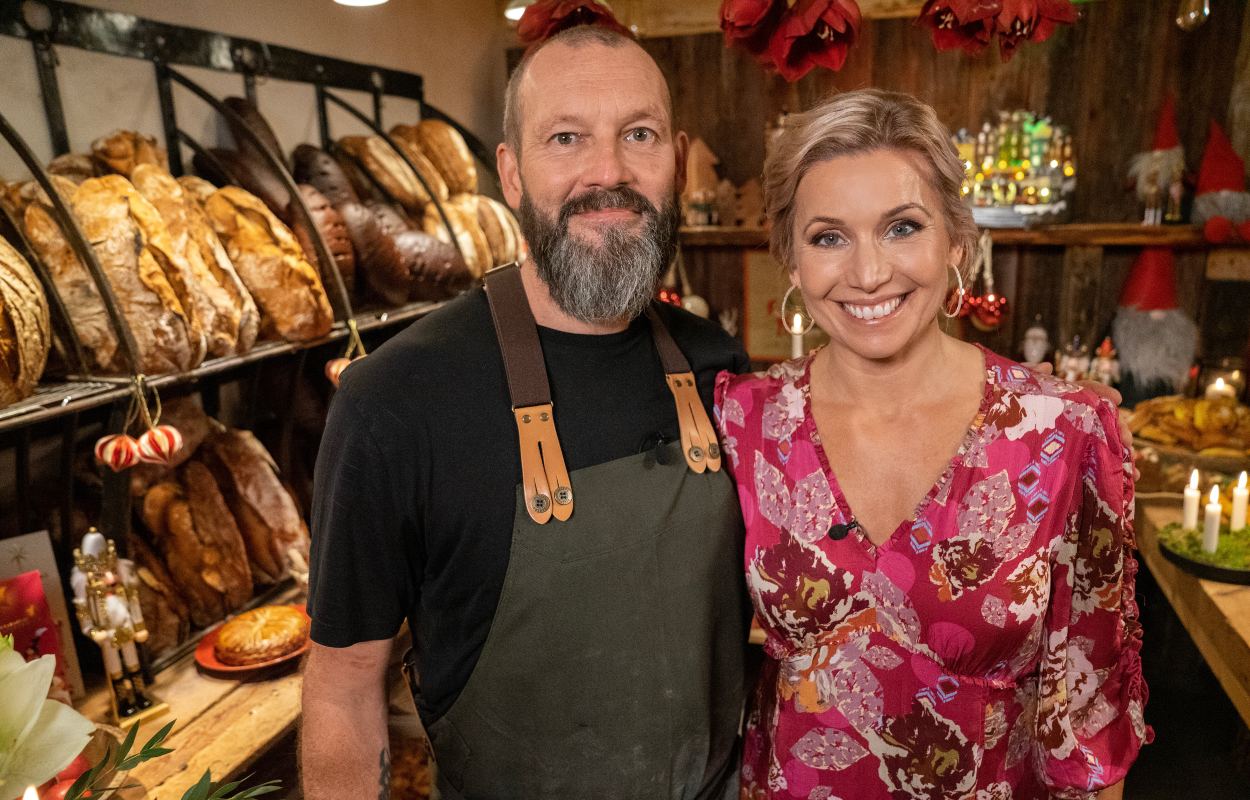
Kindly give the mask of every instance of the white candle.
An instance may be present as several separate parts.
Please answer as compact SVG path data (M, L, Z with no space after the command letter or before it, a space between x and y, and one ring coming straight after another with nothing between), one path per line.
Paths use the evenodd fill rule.
M1246 527L1247 502L1250 497L1250 491L1247 487L1247 471L1241 471L1238 482L1233 491L1233 495L1230 530L1240 530Z
M792 320L791 329L791 358L801 358L804 354L804 338L802 317L799 313L795 313Z
M1205 552L1214 553L1218 545L1222 509L1219 499L1219 488L1216 484L1211 489L1208 503L1205 507L1202 547Z
M39 800L39 799L35 786L28 786L23 795L21 800Z
M1182 527L1186 530L1196 530L1198 526L1198 521L1200 494L1198 487L1199 476L1198 469L1193 469L1188 486L1184 490L1183 513Z
M1235 398L1236 393L1233 387L1225 382L1222 377L1218 377L1205 389L1205 398L1209 400L1226 398L1230 399Z

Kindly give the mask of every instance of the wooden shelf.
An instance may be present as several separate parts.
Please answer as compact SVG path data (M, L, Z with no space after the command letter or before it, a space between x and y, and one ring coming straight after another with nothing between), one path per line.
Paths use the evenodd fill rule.
M1134 223L1079 223L1024 229L988 229L996 245L1047 246L1160 246L1182 248L1205 248L1209 246L1198 226L1145 226ZM705 227L683 227L680 232L681 244L690 247L767 247L767 231L760 229L709 226Z
M131 392L130 378L115 376L75 376L71 383L42 384L31 397L0 410L0 433L103 406L128 396ZM159 389L188 384L250 364L290 354L348 338L348 327L339 321L325 338L306 342L261 342L246 354L208 360L193 370L151 377L147 381L148 386ZM355 316L358 329L361 333L395 326L420 318L441 306L442 302L419 302L393 309L366 311Z

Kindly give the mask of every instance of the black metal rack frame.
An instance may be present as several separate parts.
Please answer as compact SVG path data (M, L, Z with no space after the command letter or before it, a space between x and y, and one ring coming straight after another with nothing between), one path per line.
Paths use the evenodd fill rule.
M246 98L256 106L256 81L269 77L314 85L323 146L330 146L327 103L337 104L385 141L426 186L420 172L382 129L383 99L390 95L418 101L421 116L445 120L460 132L475 157L494 175L493 153L459 123L425 101L421 75L337 59L201 29L188 28L56 0L0 0L0 34L26 39L32 46L49 134L55 156L69 152L69 140L57 74L56 45L148 61L153 65L170 168L175 176L183 173L182 145L211 157L210 152L178 125L172 87L177 82L215 110L262 155L290 193L296 221L310 233L319 270L331 293L336 321L329 335L313 342L262 342L245 355L211 359L191 370L145 378L145 384L155 390L181 385L216 384L242 367L291 354L302 360L310 349L349 338L353 328L363 332L391 327L421 317L440 304L418 301L396 309L354 314L346 287L280 153L274 153L227 105L172 66L193 66L240 74ZM42 385L36 396L0 411L0 447L15 449L19 531L32 528L30 501L23 489L29 485L32 428L60 420L59 470L62 494L58 503L62 535L68 537L74 504L72 467L79 437L80 414L109 405L108 432L121 430L133 391L131 378L93 375L66 309L45 266L26 241L20 220L2 219L39 277L49 301L58 347L71 371L79 372L72 384ZM16 151L50 199L49 211L97 286L132 377L139 372L138 349L110 283L68 207L55 192L51 178L22 138L0 113L0 135ZM106 473L98 527L123 547L132 518L127 475ZM374 100L371 117L329 89L368 91ZM69 562L68 546L62 542L57 555L63 566ZM452 229L440 202L431 192L444 225Z

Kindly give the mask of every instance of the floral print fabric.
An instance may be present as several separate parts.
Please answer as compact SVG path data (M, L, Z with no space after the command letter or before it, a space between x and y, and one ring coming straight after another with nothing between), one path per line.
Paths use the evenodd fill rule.
M716 391L716 418L739 494L746 527L745 570L757 617L766 632L766 664L749 715L742 770L742 797L823 800L862 798L1082 798L1122 780L1142 743L1153 736L1142 719L1146 692L1139 663L1140 633L1134 589L1132 465L1119 436L1113 407L1076 386L1032 372L985 350L986 382L981 408L954 458L914 513L877 548L857 528L842 539L830 538L830 528L852 520L811 418L808 391L809 356L751 376L719 375Z

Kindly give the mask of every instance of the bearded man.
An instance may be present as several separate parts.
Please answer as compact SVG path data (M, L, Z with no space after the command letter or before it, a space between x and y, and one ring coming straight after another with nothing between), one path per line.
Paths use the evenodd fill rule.
M736 798L735 745L743 698L743 664L748 622L742 574L742 522L706 415L718 370L745 371L748 359L738 343L712 324L652 299L675 248L688 137L675 129L669 92L657 64L634 42L614 32L582 27L563 32L530 52L510 79L498 165L506 198L518 214L533 255L523 266L492 271L486 284L421 320L345 372L332 406L317 464L309 609L313 644L305 669L302 753L306 798L387 797L386 673L392 638L406 618L414 635L420 686L418 709L434 746L443 798Z

